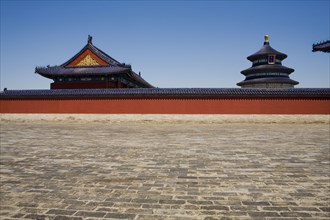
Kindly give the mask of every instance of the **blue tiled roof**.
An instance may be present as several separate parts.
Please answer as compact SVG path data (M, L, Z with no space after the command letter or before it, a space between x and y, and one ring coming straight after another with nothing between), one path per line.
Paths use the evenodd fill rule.
M123 98L323 98L330 99L330 88L305 88L283 89L265 89L243 88L133 88L129 89L125 88L126 89L76 89L42 90L7 90L0 93L0 99L21 98L19 99L32 98L41 98L39 99L48 98Z

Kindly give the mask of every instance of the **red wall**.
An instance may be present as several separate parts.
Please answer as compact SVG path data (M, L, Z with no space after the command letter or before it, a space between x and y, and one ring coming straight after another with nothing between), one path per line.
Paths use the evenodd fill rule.
M122 114L330 114L330 100L294 99L77 99L35 100L0 100L0 113L99 113Z

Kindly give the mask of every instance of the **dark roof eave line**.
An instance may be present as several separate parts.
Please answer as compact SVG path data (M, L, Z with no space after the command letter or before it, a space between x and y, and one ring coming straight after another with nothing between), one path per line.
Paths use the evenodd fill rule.
M294 69L285 66L279 65L280 66L268 65L259 65L261 66L251 67L249 68L241 71L241 74L246 75L244 76L254 73L268 73L276 71L283 72L289 74L293 73L294 71Z
M136 72L131 71L132 77L137 81L143 84L144 85L148 86L146 87L154 88L154 86L149 83L140 76L135 73Z
M86 73L80 74L76 73L72 73L66 74L68 73L62 74L41 73L38 73L38 74L47 78L53 79L49 77L51 77L55 78L56 77L76 77L83 76L81 77L92 76L102 76L102 75L106 76L117 75L125 73L125 71L121 72L111 73Z
M64 63L59 66L64 67L68 65L69 64L78 57L79 57L80 53L81 54L87 49L89 44L86 45L76 54L74 56Z
M39 68L37 67L35 72L41 75L63 76L69 76L67 75L77 76L82 75L80 76L87 75L92 75L117 74L122 74L131 70L128 68L118 67L114 67L110 66L108 67L100 66L102 67L97 66L93 67L86 67L68 68L55 66L53 67L49 67L45 68L43 67Z
M92 43L91 47L95 48L97 51L101 52L101 54L105 56L118 63L119 64L121 63L106 53L102 51L102 50L98 48L94 45Z
M272 54L274 54L278 57L283 60L287 58L287 55L276 50L269 45L264 45L260 50L251 55L246 58L251 61L252 61L256 58Z
M272 55L272 53L262 53L258 54L254 54L247 57L248 60L252 62L259 57L262 57L268 55ZM277 55L275 56L281 59L279 60L283 60L287 58L288 56L285 54L280 54L282 55L278 54L274 54Z
M300 83L296 81L289 78L289 79L281 81L280 79L277 81L267 81L267 79L262 78L259 80L260 79L256 80L255 79L249 80L245 80L238 83L236 84L239 86L247 85L264 84L277 84L281 83L286 84L297 85Z
M52 77L52 75L40 73L39 72L35 72L38 74L44 77L49 79L53 79L55 77Z
M221 88L180 88L174 89L168 88L163 89L155 88L142 88L132 89L94 89L52 90L8 90L0 93L0 99L6 99L15 97L25 99L23 98L34 97L44 99L57 97L62 98L68 98L72 97L77 98L98 98L102 97L107 98L121 98L125 97L129 98L144 97L153 97L168 98L172 97L181 98L211 97L215 98L230 97L234 97L238 98L243 97L247 97L251 98L256 97L289 97L320 97L330 99L330 88L299 88L274 89L238 88L227 88L229 89Z
M298 99L314 98L330 100L329 95L311 94L255 94L251 95L251 94L244 95L240 94L236 95L236 94L227 95L221 94L222 95L214 94L170 94L139 94L137 95L78 95L65 95L67 96L59 95L41 95L43 96L33 95L19 96L15 95L11 96L0 96L0 100L3 99L63 99L153 99L157 98L162 99L218 99L256 99L260 98L264 99L268 99L272 98L275 99L300 98Z
M66 66L72 62L84 52L84 51L88 49L90 50L98 56L105 62L110 64L112 64L112 62L109 63L109 59L115 63L116 64L120 64L120 62L110 56L92 44L88 43L79 51L79 52L67 61L61 65L59 66L64 67Z

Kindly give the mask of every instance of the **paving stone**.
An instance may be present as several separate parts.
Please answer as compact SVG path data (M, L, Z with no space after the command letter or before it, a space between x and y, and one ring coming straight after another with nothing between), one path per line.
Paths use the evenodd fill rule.
M56 209L52 209L50 210L45 214L49 214L62 215L72 215L78 211L74 210L66 210Z
M248 214L247 212L235 212L231 211L229 212L223 212L222 214L229 217L229 216L234 217L241 217L244 216L242 217L246 216L247 218Z
M330 207L320 207L318 208L325 212L330 212Z
M26 214L24 218L38 220L46 220L47 218L47 216L45 215L32 214L28 214L27 216Z
M169 209L154 209L153 212L154 214L159 215L166 215L164 216L168 215L173 216L180 215L184 215L186 214L185 210Z
M279 217L280 215L276 212L249 212L248 215L254 218L261 217L263 218L268 217ZM288 216L286 217L290 217L292 216Z
M93 202L88 202L88 204L86 205L91 206L99 206L110 207L114 205L114 203L112 202L97 202L91 201Z
M204 220L218 220L223 219L225 218L221 218L219 217L220 218L213 217L205 217ZM232 218L227 218L228 220Z
M82 218L80 217L64 216L58 215L56 216L55 216L54 220L82 220Z
M17 206L22 207L38 207L38 204L34 203L26 202L20 202L16 204Z
M203 205L202 204L201 209L210 210L223 210L225 211L229 210L229 207L225 206L214 206L216 205L212 206L214 205L207 206Z
M116 203L112 206L115 208L140 208L142 205L143 204L135 203Z
M21 218L27 214L18 213L20 214L16 214L10 217L14 218Z
M199 205L213 205L213 202L211 201L206 201L202 200L204 201L198 200L188 200L187 203Z
M281 212L280 215L284 217L311 217L313 216L309 213L303 212Z
M243 201L242 204L248 206L270 206L270 203L268 202L261 202L247 201Z
M329 124L208 124L186 123L143 123L71 124L63 123L9 123L1 124L0 167L0 211L1 219L17 219L21 218L67 220L126 219L239 219L276 219L287 220L330 219L329 207L330 149Z
M153 204L158 203L158 200L148 199L134 199L130 202L142 204L150 204L148 203Z
M291 211L295 211L310 212L321 212L319 211L321 210L316 207L289 207Z
M196 210L200 209L200 206L196 205L191 205L187 204L187 205L180 206L182 207L186 210Z
M217 216L217 212L215 211L199 211L199 213L198 211L199 215L208 215Z
M26 213L39 214L43 214L48 210L46 209L31 208L25 207L27 208L23 208L19 210L21 213Z
M108 212L118 212L119 208L105 207L101 207L99 208L98 208L94 211Z
M134 219L136 215L134 214L118 213L107 213L105 217L106 218L121 219Z
M105 216L107 214L104 212L93 212L83 211L79 211L74 215L77 216L88 217L92 217L101 218Z
M183 200L160 200L159 203L162 204L184 204L187 203Z
M280 217L268 217L267 220L301 220L298 218L294 218L290 217L286 218ZM303 218L305 219L303 220L309 220L307 219Z
M137 209L128 208L130 209L125 210L125 213L140 214L153 214L153 210L149 209L141 209L135 208Z
M272 206L265 206L267 207L262 207L262 210L267 211L289 211L291 210L287 207Z
M72 210L78 210L91 211L96 209L96 206L90 205L78 205L75 204L67 206L67 209Z
M309 214L313 217L311 218L317 219L322 218L326 218L330 219L330 213L328 212L309 212L311 213L307 213Z

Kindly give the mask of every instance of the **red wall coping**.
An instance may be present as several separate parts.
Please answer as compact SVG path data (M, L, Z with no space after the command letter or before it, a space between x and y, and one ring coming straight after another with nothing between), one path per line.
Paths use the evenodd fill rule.
M235 99L25 99L4 99L0 100L0 113L47 113L104 114L330 114L330 99L251 99L240 99Z

